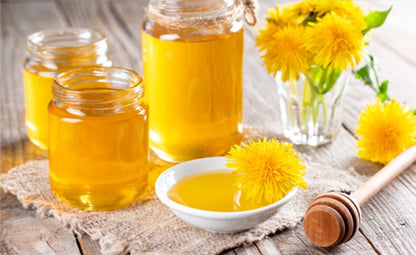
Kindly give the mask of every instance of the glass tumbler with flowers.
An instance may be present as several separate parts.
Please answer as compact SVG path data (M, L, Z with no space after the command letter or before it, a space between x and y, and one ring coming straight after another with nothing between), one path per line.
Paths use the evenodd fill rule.
M263 53L262 58L268 72L274 75L280 97L281 114L283 125L283 134L296 144L316 146L332 142L335 138L341 124L343 98L348 82L348 74L364 57L364 49L368 44L368 31L383 24L390 10L384 11L374 11L364 15L363 11L350 0L305 0L282 7L276 5L276 8L268 11L265 28L259 31L256 44Z

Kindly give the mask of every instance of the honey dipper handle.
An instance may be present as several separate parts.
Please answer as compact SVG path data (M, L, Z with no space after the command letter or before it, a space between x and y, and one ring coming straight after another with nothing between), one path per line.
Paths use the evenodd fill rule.
M406 169L416 160L416 145L409 148L405 151L392 160L390 163L385 166L372 177L353 193L350 196L361 206L373 196L383 188Z

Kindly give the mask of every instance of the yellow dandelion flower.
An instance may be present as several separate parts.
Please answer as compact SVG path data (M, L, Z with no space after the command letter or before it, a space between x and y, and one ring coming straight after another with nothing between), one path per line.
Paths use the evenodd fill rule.
M267 23L266 28L263 30L259 30L259 34L256 37L256 46L260 47L260 50L266 50L270 47L269 43L274 39L274 34L278 32L279 29L281 28L274 23Z
M302 7L292 4L284 6L284 7L281 12L279 22L280 20L280 24L285 25L303 25L304 19L308 16L307 7L302 6Z
M286 8L288 11L293 17L297 17L298 16L306 18L308 16L312 14L319 16L321 16L326 10L327 12L327 8L325 8L326 4L326 2L330 2L329 1L323 0L307 0L299 2L298 2L288 6Z
M268 15L266 18L266 25L265 29L261 29L260 28L259 33L256 37L256 46L260 47L260 50L267 50L267 48L271 46L269 45L270 41L274 40L274 35L281 29L291 23L291 19L285 17L281 10L279 6L278 5L273 9L268 10Z
M339 16L347 20L351 21L354 25L359 26L361 30L365 30L366 26L363 13L359 7L354 5L353 1L347 0L342 1L326 0L305 0L292 5L287 7L283 12L287 9L287 13L288 11L292 17L302 17L304 21L306 19L313 22L316 21L316 18L322 18L327 14L331 12L335 13Z
M367 26L365 22L364 14L360 7L354 5L353 1L325 1L329 3L327 3L326 7L328 11L332 11L338 15L340 17L346 20L349 20L355 27L361 31L364 30Z
M269 9L267 12L268 16L267 15L266 20L268 23L272 23L276 25L284 25L278 23L283 21L281 15L281 10L279 5L275 5L277 6L273 9Z
M386 164L406 149L411 146L416 144L416 118L411 110L406 110L406 107L401 105L396 101L392 100L386 104L384 104L379 100L374 104L369 104L359 117L359 126L356 131L360 139L357 141L358 155L362 159L378 163Z
M278 71L282 71L282 80L287 81L291 79L299 80L299 73L306 73L310 67L308 62L310 57L306 49L303 44L304 38L304 26L287 26L274 34L272 40L268 42L266 52L262 57L264 61L263 62L269 73L273 73L275 76Z
M242 143L241 146L233 146L227 155L228 162L226 167L235 168L234 173L239 174L238 179L238 184L242 191L242 196L249 201L262 205L267 205L277 201L283 197L295 187L307 188L307 184L303 177L305 166L301 164L302 160L298 157L298 153L292 148L292 144L284 142L280 142L275 139L267 140L265 137L263 140L251 141L247 144Z
M282 28L289 25L299 25L300 23L295 18L289 10L291 10L290 9L286 7L282 9L279 5L275 5L277 6L273 9L268 10L268 17L267 15L266 20L268 23L272 23L276 25L280 28Z
M318 23L310 23L305 32L305 42L306 48L310 51L313 56L314 63L325 68L330 65L334 69L346 70L349 66L354 67L355 63L359 63L362 57L362 51L364 46L362 33L360 28L352 25L350 21L346 20L331 12L321 19L318 19Z

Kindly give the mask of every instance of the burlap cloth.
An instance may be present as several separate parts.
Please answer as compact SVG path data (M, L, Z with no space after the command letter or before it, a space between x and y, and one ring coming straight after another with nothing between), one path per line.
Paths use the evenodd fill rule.
M14 194L25 208L35 209L39 217L53 217L65 226L80 234L87 234L93 239L99 241L103 254L122 254L128 252L135 254L216 254L228 249L260 240L269 235L288 228L293 228L301 221L307 206L313 197L321 193L332 190L344 191L348 192L353 190L363 182L363 177L347 169L338 169L325 165L308 162L306 155L301 155L304 159L307 166L305 177L309 186L308 190L300 190L294 199L277 214L257 227L248 231L235 234L217 234L198 229L182 221L157 199L153 190L153 186L149 185L148 191L143 199L126 208L114 211L104 212L88 212L70 207L58 200L50 189L48 173L48 160L30 162L12 169L6 174L0 176L0 186L7 192ZM173 165L162 161L153 156L150 172L152 185L157 176L165 169Z

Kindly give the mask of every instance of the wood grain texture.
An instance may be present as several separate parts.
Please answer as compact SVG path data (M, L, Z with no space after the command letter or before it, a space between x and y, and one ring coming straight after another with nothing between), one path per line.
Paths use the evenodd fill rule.
M89 236L85 235L81 237L77 237L78 242L80 243L80 249L82 252L82 254L95 255L99 255L101 254L101 250L98 242L91 239Z
M416 159L416 145L409 148L403 152L395 158L389 163L381 169L365 183L350 195L359 205L363 205L367 201L373 197L374 195L391 182L395 178L408 168Z
M45 158L47 153L38 149L27 140L24 122L24 108L22 78L22 62L25 50L25 37L31 32L50 27L80 26L100 29L107 36L114 65L133 69L141 72L140 32L141 24L144 15L143 8L147 1L133 1L42 1L41 0L1 2L1 40L0 115L0 143L1 147L0 172L5 172L12 167L34 159ZM326 249L315 247L304 236L301 224L294 229L284 231L254 245L246 246L227 251L226 254L412 254L416 249L416 220L414 216L416 209L416 168L414 165L362 207L363 211L361 229L351 241L337 247ZM416 107L414 98L416 91L412 75L416 72L415 30L410 29L416 22L413 12L416 7L416 2L405 1L394 1L394 8L386 24L373 33L370 51L376 55L382 78L391 80L391 95L401 101L407 101L411 107ZM297 146L303 157L309 160L361 173L370 176L377 172L382 166L360 160L356 155L354 131L358 114L368 102L374 101L374 91L352 80L346 98L343 119L344 128L340 130L339 135L333 144L316 148ZM244 124L264 127L277 133L281 133L278 96L273 78L266 71L261 62L260 55L254 46L256 30L246 26L245 33L244 82L245 86L244 103ZM100 254L98 242L92 240L87 237L78 237L81 249L79 249L71 232L56 225L52 227L53 219L43 220L34 218L34 212L23 209L12 196L1 194L1 226L18 226L18 222L24 218L28 221L24 223L35 226L39 233L48 233L40 245L47 251L47 241L55 245L57 238L73 254ZM264 14L269 7L289 1L260 0L259 17L260 22L257 27L261 27ZM392 1L358 1L365 8L384 9L391 5ZM20 239L30 247L36 246L39 239ZM12 240L13 235L8 232L2 232L1 240ZM2 246L0 251L5 254L13 254L9 248ZM60 251L57 244L54 253L59 254L69 254ZM47 254L33 249L31 254ZM6 219L2 216L14 214Z
M330 254L359 254L363 255L378 254L383 254L385 253L380 253L374 249L364 236L358 233L349 243L343 244L339 246L328 248L323 248L312 246L304 234L303 227L301 224L299 226L293 229L286 230L278 234L273 236L272 239L280 250L281 254L298 254L307 255Z
M40 219L35 217L35 211L23 209L15 197L0 190L0 219L1 223L0 232L0 254L44 254L52 255L56 254L69 255L73 255L80 254L79 250L71 231L62 227L58 222L51 218Z

